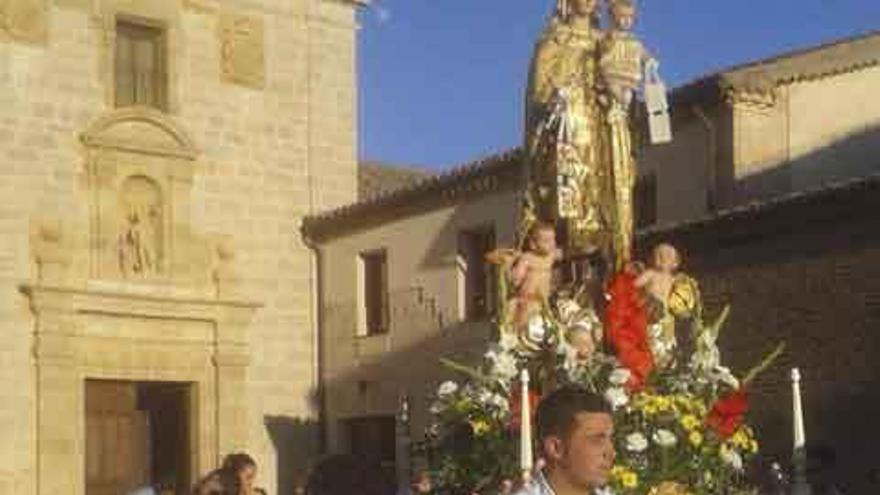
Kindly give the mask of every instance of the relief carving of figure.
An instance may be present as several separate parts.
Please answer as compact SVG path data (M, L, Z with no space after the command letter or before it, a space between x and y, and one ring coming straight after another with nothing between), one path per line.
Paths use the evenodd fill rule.
M161 239L162 209L161 200L158 189L152 181L143 177L131 177L123 185L122 212L122 223L117 241L117 246L120 272L124 278L145 277L156 274L160 271L161 261Z

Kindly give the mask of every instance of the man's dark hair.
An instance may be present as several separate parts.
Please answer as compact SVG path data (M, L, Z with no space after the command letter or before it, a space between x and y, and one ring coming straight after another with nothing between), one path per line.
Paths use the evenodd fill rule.
M540 441L550 436L557 436L566 440L575 425L575 418L578 413L604 413L611 414L611 407L604 398L594 393L582 388L567 386L556 390L542 399L536 409L535 418L537 437Z

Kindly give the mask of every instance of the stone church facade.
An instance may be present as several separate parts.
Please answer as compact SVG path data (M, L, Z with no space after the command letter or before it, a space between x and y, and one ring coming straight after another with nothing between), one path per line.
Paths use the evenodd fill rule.
M259 483L270 491L289 490L306 467L304 456L315 449L316 330L313 253L297 231L301 217L356 200L355 99L355 0L218 1L214 0L18 0L0 3L0 278L0 494L118 494L142 482L171 481L182 489L232 451L247 450L260 465Z

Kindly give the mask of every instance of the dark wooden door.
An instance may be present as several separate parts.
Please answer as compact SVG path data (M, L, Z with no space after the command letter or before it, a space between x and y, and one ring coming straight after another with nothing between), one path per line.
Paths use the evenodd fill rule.
M150 426L148 413L137 410L137 391L135 383L89 380L86 384L86 495L118 495L123 494L147 482L149 477L150 457Z

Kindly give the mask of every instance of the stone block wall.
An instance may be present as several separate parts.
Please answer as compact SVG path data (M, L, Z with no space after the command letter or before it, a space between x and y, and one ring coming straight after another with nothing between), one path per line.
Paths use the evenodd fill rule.
M0 493L36 493L36 459L34 320L19 285L39 280L34 257L43 232L56 241L66 263L52 278L62 285L85 288L89 283L89 194L84 171L87 157L79 136L97 119L112 110L112 23L116 14L152 19L168 30L169 116L191 137L197 151L187 210L174 221L201 242L225 238L236 278L238 297L262 304L249 328L250 360L247 376L247 448L260 464L260 483L274 493L280 482L286 490L307 469L305 456L292 456L286 444L311 437L309 432L276 425L314 425L315 413L311 397L316 384L312 256L298 232L302 216L356 200L354 3L324 0L250 1L179 0L81 0L47 1L26 0L10 2L18 20L37 16L33 22L6 23L0 41L0 193L4 198L0 205L0 364ZM242 19L240 32L230 41L223 19ZM195 287L198 296L212 295L207 287ZM238 71L245 72L240 80L228 76ZM155 289L165 295L175 290Z
M721 224L690 237L673 234L666 238L684 247L685 269L699 279L710 318L717 314L725 304L731 304L731 313L719 340L723 360L741 374L754 365L780 341L788 345L783 356L751 385L751 416L757 426L766 460L780 460L784 465L790 460L792 439L790 368L800 367L808 446L831 449L836 455L836 464L828 476L842 487L844 493L875 493L878 489L878 465L869 453L880 433L875 419L880 411L880 368L876 364L876 352L880 347L880 268L880 235L859 209L841 217L828 215L823 220L804 223L803 218L814 216L802 208L785 213L787 226L777 226L771 233L756 219L751 228L743 227L752 234L728 236L718 232Z

